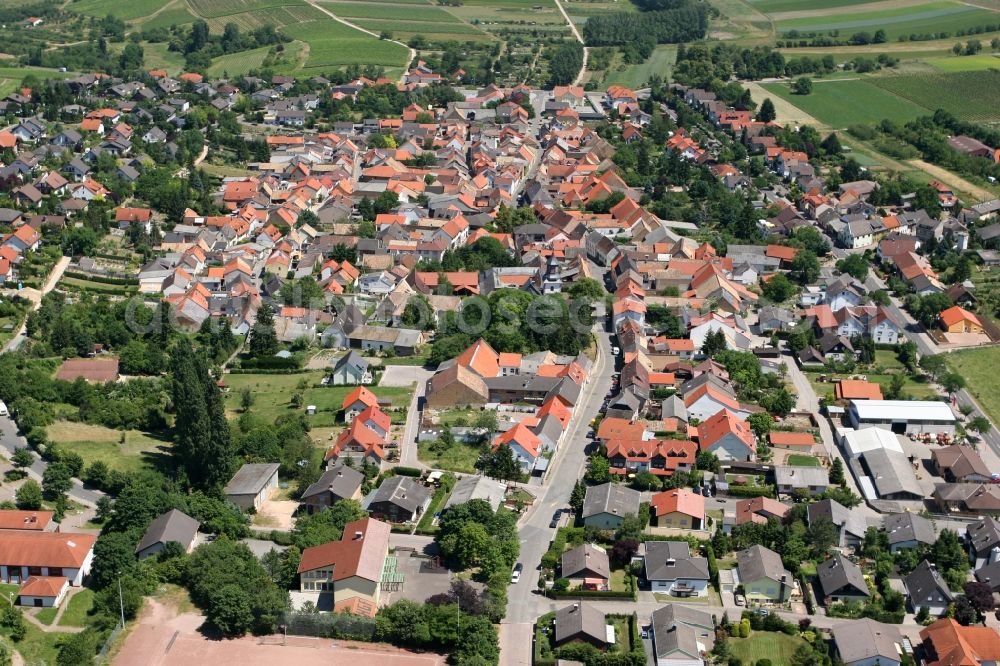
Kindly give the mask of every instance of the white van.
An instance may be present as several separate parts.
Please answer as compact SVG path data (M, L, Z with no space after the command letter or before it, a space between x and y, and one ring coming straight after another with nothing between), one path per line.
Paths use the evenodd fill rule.
M2 401L0 401L0 416L6 417L9 416L9 412L7 407L6 404Z

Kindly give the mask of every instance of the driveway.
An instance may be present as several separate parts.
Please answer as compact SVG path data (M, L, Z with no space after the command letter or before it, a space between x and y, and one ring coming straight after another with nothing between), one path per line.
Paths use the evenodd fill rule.
M393 365L385 367L379 382L379 386L391 386L406 387L415 386L414 394L409 407L400 445L400 465L425 469L428 467L418 460L417 437L420 425L422 400L425 394L427 380L433 375L433 371L417 366L406 366Z

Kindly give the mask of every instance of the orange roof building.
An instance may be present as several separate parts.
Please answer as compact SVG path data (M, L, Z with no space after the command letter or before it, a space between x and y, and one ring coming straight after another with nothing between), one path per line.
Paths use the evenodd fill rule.
M297 572L300 576L300 591L306 593L332 593L334 607L341 611L362 612L370 617L374 616L380 597L382 571L388 554L390 527L388 523L368 518L346 524L341 540L308 548L303 551Z
M725 408L721 410L698 426L699 444L702 451L709 451L715 454L722 460L752 460L756 451L756 441L748 422L737 417Z
M835 396L837 400L882 400L883 396L880 385L862 380L856 380L842 379L835 384Z
M974 314L956 305L941 312L939 318L942 326L945 331L949 333L974 333L981 334L984 332L982 323Z
M705 508L704 497L686 488L668 490L653 495L650 504L654 514L655 526L662 527L699 530L705 522Z
M359 386L344 398L342 405L345 421L350 422L354 417L370 407L378 406L378 399L372 391L363 386Z
M926 666L979 666L1000 661L1000 636L993 627L963 626L950 617L937 621L922 630L920 634L926 654L925 662Z
M52 531L54 526L58 532L58 524L51 521L55 513L48 511L9 510L0 510L0 530L35 531Z
M769 442L772 447L799 449L811 449L815 444L815 440L812 434L804 432L773 431L769 433Z
M740 525L748 523L766 524L772 518L783 520L790 512L792 508L768 497L757 497L737 501L735 524Z
M89 573L96 536L78 533L32 532L6 532L0 540L0 562L5 563L3 583L8 583L27 580L31 569L39 571L41 576L47 576L56 571L68 579L73 586L82 584L83 578Z

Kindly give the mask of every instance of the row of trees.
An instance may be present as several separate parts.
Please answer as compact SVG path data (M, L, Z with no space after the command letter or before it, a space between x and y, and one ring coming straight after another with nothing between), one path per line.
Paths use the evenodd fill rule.
M591 16L584 25L583 34L586 44L593 46L621 45L645 41L662 44L667 43L681 43L701 39L706 34L708 22L708 13L705 4L682 0L670 3L674 8L642 12L616 12ZM650 7L661 4L654 1L649 3Z

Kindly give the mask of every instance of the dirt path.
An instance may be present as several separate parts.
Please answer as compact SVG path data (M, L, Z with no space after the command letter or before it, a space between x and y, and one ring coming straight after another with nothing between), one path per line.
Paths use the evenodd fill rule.
M769 92L758 83L754 82L746 82L742 85L750 91L753 101L759 105L766 98L770 98L775 108L777 121L783 123L792 123L800 125L808 124L818 129L827 127L810 115L780 97Z
M310 0L307 0L307 3L336 21L356 30L363 32L376 38L381 39L380 35L344 19L338 16L329 10ZM408 50L408 61L400 78L399 82L403 83L405 79L407 69L416 57L416 51L400 41L391 39L385 40L402 46Z
M573 82L572 85L579 85L585 73L589 56L589 51L582 36L562 5L558 0L554 0L557 7L568 24L571 31L577 40L583 47L583 58L581 68Z
M908 160L907 164L924 171L943 183L949 186L970 194L977 199L977 203L990 200L997 198L996 194L986 189L976 185L957 175L947 170L935 165L926 162L918 159L916 160Z

